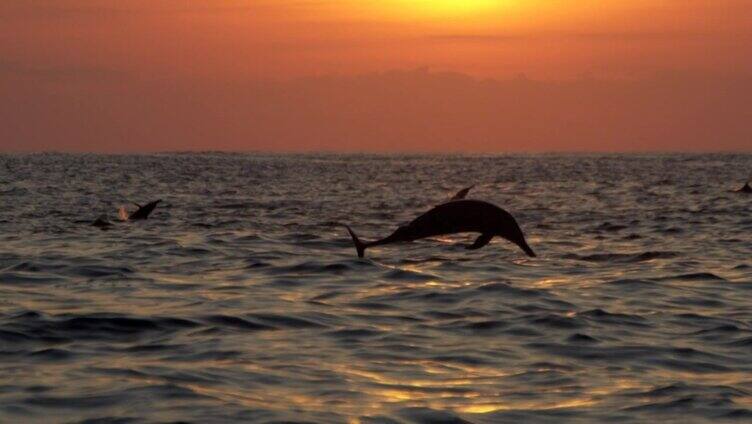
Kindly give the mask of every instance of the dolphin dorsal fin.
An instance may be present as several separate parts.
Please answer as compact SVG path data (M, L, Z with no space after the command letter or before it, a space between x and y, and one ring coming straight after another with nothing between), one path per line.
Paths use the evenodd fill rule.
M467 187L461 190L454 195L450 200L451 201L457 200L461 200L465 199L468 194L475 186L475 184L472 185Z

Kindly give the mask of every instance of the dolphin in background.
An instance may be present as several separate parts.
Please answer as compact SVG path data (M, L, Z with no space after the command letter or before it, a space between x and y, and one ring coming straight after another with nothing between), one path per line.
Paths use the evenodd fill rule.
M737 190L736 191L736 192L741 193L747 193L752 194L752 187L748 181L743 187Z
M112 222L110 222L107 215L103 214L98 217L91 225L99 228L103 230L106 230L113 226ZM79 222L87 222L85 221L76 221Z
M371 247L403 242L409 242L435 236L468 232L481 233L473 244L465 247L470 250L480 249L489 243L493 237L498 236L508 240L518 246L528 255L532 257L537 256L526 242L523 232L512 215L497 206L487 202L476 200L455 200L438 205L406 225L398 228L390 235L382 239L370 242L362 242L349 226L344 225L352 239L359 258L364 257L365 250Z
M122 207L119 213L121 219L126 220L143 220L148 219L148 217L162 200L160 199L142 206L136 203L134 203L139 209L128 215Z
M118 214L120 221L141 220L149 219L148 217L162 200L160 199L142 206L134 203L138 208L137 210L130 214L126 211L125 207L120 207ZM106 214L101 214L94 222L84 221L76 221L76 223L88 223L103 230L107 230L113 227L114 224Z

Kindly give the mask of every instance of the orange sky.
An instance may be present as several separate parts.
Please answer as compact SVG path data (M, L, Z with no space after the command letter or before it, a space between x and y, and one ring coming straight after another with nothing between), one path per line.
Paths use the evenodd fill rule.
M749 103L752 98L752 6L745 0L246 0L4 0L0 6L0 122L10 133L0 139L0 150L83 150L106 151L220 149L243 150L447 150L451 151L650 150L752 150Z

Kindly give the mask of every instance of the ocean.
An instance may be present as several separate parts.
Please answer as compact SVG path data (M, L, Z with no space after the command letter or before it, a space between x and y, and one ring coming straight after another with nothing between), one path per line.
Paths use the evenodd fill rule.
M731 192L752 176L752 155L437 155L233 154L213 153L124 155L64 154L0 155L0 423L224 423L228 422L407 423L715 422L752 420L752 195ZM455 235L369 249L360 260L343 225L348 224L366 241L384 236L471 184L478 184L469 197L495 203L515 216L538 258L527 257L517 246L498 238L480 251L465 250L474 235ZM117 209L157 199L163 200L147 221L119 222ZM90 225L104 213L114 225L104 229Z

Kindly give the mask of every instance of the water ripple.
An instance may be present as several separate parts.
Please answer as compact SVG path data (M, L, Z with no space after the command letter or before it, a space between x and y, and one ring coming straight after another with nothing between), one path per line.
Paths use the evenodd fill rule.
M266 155L209 153L120 156L45 154L0 156L0 376L0 422L129 423L156 422L364 423L635 422L744 422L752 419L752 267L750 261L750 198L727 191L749 177L752 155L524 155L512 156ZM461 235L369 249L366 259L358 259L342 223L351 224L366 241L382 236L473 182L472 196L499 204L516 216L538 258L526 258L515 245L499 238L479 251L463 249L473 238ZM166 200L146 222L118 222L117 208L158 198ZM102 214L114 224L105 232L91 225Z

